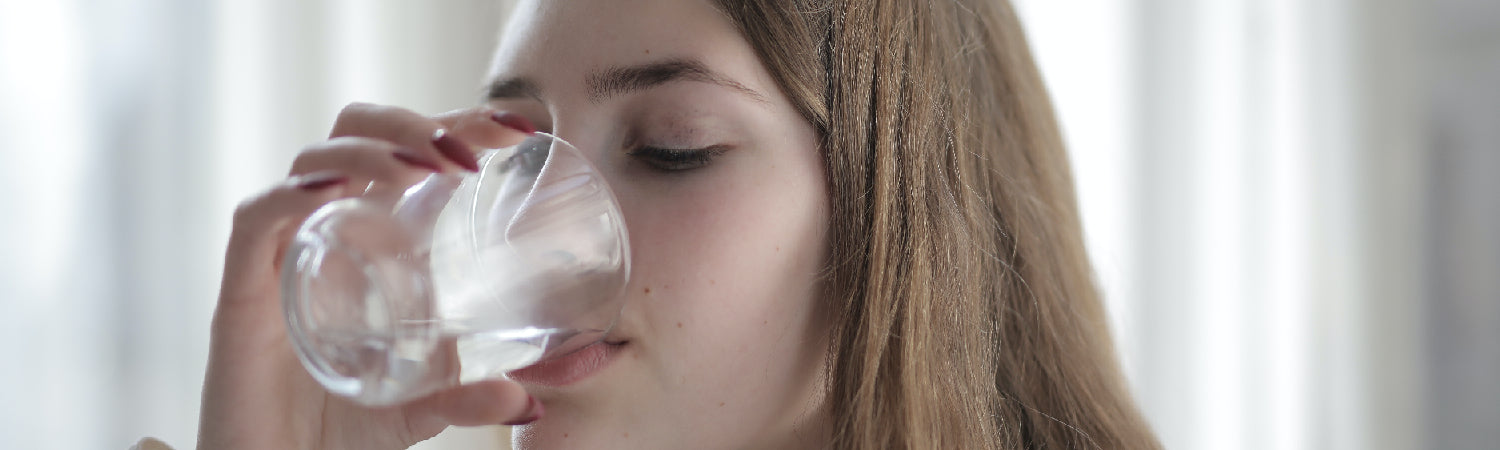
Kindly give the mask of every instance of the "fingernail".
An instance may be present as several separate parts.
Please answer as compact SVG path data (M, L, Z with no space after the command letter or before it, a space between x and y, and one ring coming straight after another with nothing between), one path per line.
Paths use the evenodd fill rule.
M511 426L525 425L534 422L542 417L544 410L542 404L533 397L528 396L528 403L526 412L518 419L504 423L504 425Z
M455 138L449 135L446 129L441 128L435 131L431 139L432 142L439 152L462 167L476 173L479 169L475 154Z
M301 189L309 191L315 191L342 184L348 181L347 176L335 173L325 172L311 174L299 177L296 182L296 186Z
M393 157L398 160L409 165L429 170L433 172L442 172L442 168L438 163L407 149L399 149L393 152Z
M535 126L527 119L517 114L503 111L496 111L490 116L494 121L502 125L528 134L536 132Z

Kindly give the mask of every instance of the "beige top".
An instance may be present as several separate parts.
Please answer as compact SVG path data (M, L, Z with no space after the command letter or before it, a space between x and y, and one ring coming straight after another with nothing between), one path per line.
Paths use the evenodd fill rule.
M148 437L142 439L127 450L173 450L172 448L158 439Z

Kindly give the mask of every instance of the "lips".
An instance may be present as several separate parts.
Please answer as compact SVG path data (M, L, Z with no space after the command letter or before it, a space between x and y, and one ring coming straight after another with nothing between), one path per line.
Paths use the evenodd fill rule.
M602 370L611 363L627 343L621 342L599 341L562 357L541 362L527 367L510 372L506 375L513 380L523 383L554 387L566 386L580 381Z

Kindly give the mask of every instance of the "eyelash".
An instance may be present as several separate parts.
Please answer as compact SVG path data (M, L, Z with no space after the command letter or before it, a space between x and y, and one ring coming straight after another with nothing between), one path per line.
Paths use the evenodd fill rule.
M627 154L642 161L657 170L669 172L684 171L698 168L708 165L728 148L720 145L697 149L671 149L646 146L640 147Z

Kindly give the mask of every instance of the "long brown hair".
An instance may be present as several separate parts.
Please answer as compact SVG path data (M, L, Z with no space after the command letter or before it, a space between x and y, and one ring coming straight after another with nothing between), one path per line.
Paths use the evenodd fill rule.
M830 262L826 274L836 325L832 333L827 406L832 415L834 449L884 449L1156 448L1160 446L1136 408L1120 374L1084 247L1070 170L1051 104L1013 9L1003 0L717 0L719 8L735 22L786 95L819 133L831 197Z

